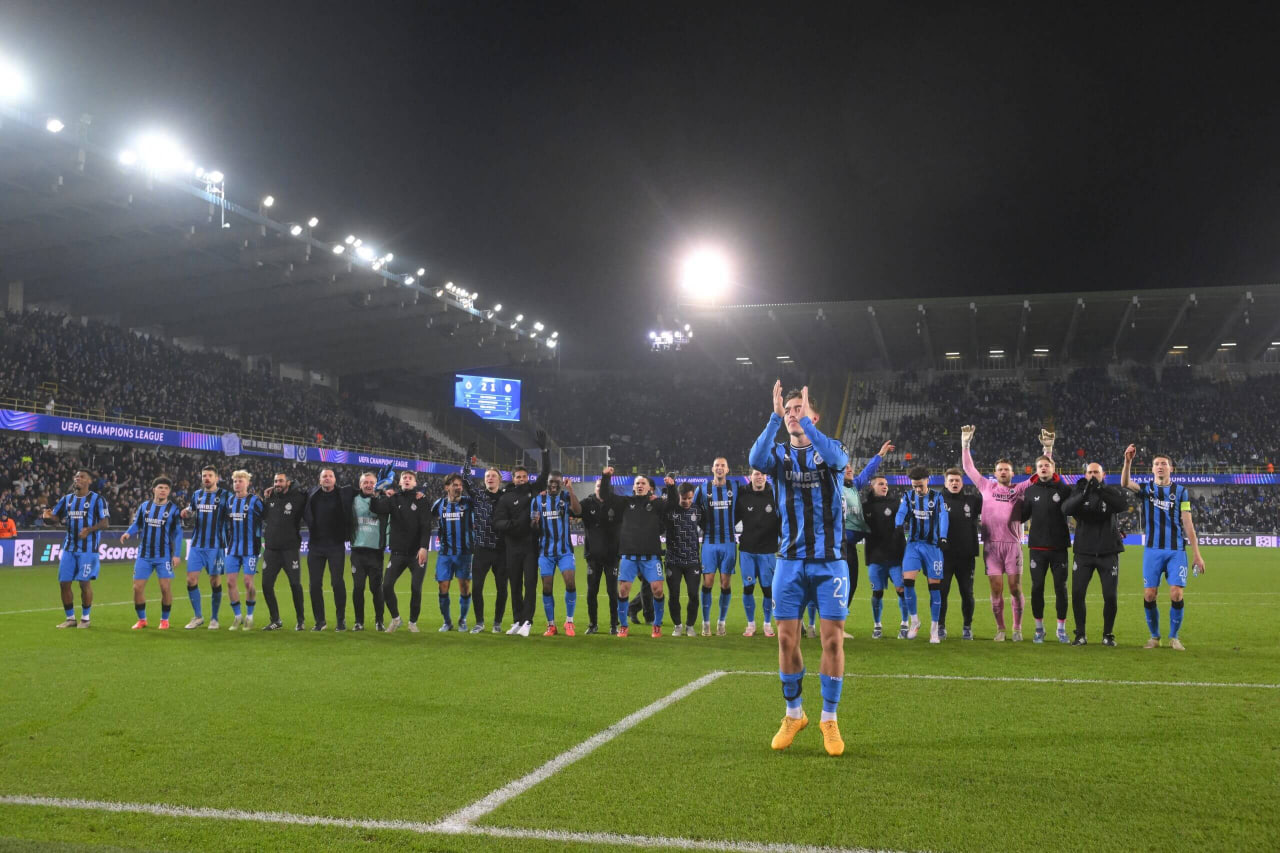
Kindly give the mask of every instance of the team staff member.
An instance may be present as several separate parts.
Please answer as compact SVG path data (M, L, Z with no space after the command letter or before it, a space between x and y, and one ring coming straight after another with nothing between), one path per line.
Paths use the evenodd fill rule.
M303 512L303 518L309 530L307 566L309 577L309 587L313 616L313 631L323 631L327 626L323 588L325 570L327 565L333 592L337 631L346 631L345 617L347 594L345 582L346 541L351 527L350 511L354 494L350 486L338 487L333 469L323 469L319 476L319 484L308 493Z
M852 463L845 466L842 484L842 494L845 506L844 519L844 546L845 559L849 566L850 578L849 599L851 603L858 585L859 560L856 546L865 536L867 529L861 505L861 493L877 470L885 456L896 449L890 441L886 441L875 456L870 459L862 471L855 476Z
M350 529L347 537L352 544L351 559L353 586L354 631L363 631L365 619L365 588L367 582L373 601L377 631L384 631L384 600L382 592L384 552L386 548L389 506L378 500L375 474L367 472L360 476L358 492L353 495L350 506Z
M896 511L900 501L889 496L887 479L881 474L871 478L869 495L862 502L864 517L868 526L865 545L868 574L872 589L871 605L874 623L872 639L880 639L884 635L881 622L884 592L888 583L892 583L898 597L901 618L899 636L905 639L909 626L909 616L902 573L902 564L905 551L905 536L896 521Z
M512 482L506 486L494 509L492 527L502 538L506 552L513 623L507 634L529 635L539 577L537 544L531 521L530 508L533 496L545 490L549 467L546 463L549 458L546 433L540 429L536 435L543 461L542 470L536 480L530 482L528 469L521 467L514 469Z
M1113 628L1117 610L1117 598L1119 554L1124 550L1123 539L1119 529L1119 516L1128 508L1123 490L1105 484L1105 472L1099 463L1094 462L1087 465L1085 477L1078 480L1070 495L1062 504L1062 514L1076 519L1072 573L1072 609L1075 622L1075 637L1071 645L1086 645L1086 593L1094 572L1098 573L1103 593L1103 645L1116 646Z
M735 507L737 514L735 521L743 524L739 544L739 560L741 567L745 607L749 621L743 636L754 636L755 586L760 583L763 604L763 632L766 637L775 637L772 621L773 606L772 587L781 527L781 517L773 490L769 488L767 476L758 469L752 468L748 488L740 490Z
M697 501L697 488L691 483L682 483L678 489L678 504L668 508L665 521L666 533L666 558L665 577L670 593L673 626L672 636L694 635L694 621L698 611L698 589L702 573L699 543L701 529L707 516L706 503ZM687 604L684 624L681 623L680 600L680 589L682 582L686 588ZM732 516L724 520L731 531L734 524Z
M492 525L494 511L502 495L501 471L491 466L483 474L482 487L469 489L473 502L473 528L474 538L472 604L476 622L470 633L482 633L485 629L485 603L483 593L486 578L492 570L496 589L492 629L493 633L500 633L508 598L508 579L505 547L502 539ZM478 451L478 445L472 443L468 449L468 466Z
M975 604L973 589L976 561L979 554L978 526L983 504L982 494L967 494L963 492L963 470L952 467L945 472L943 497L949 517L949 549L943 553L943 578L941 586L940 626L939 630L941 639L946 639L946 619L949 595L953 580L957 583L961 596L964 640L973 640L972 626Z
M666 496L660 497L653 493L651 482L647 477L638 476L633 479L633 494L624 496L613 493L611 480L615 469L608 467L603 470L601 480L601 497L606 503L615 507L620 518L619 545L620 554L618 615L620 624L617 636L627 638L631 585L639 575L650 582L654 603L653 638L660 637L665 608L662 571L660 561L663 519L668 509L678 502L674 479L670 474L665 477Z
M585 634L594 634L598 632L598 594L602 578L605 584L609 601L610 635L616 635L618 626L618 595L617 580L619 559L618 542L619 519L615 508L602 500L600 483L597 479L594 493L581 501L582 519L585 535L584 555L588 566L588 601L589 625Z
M382 586L383 597L392 618L387 628L388 633L393 632L402 624L394 584L407 568L411 574L411 593L408 631L418 633L417 620L421 612L422 594L432 527L429 502L418 488L416 474L405 470L399 477L399 490L388 489L375 503L375 512L389 516L389 545L391 554Z
M270 623L263 630L280 630L282 626L274 586L280 572L284 571L288 579L296 617L295 631L305 630L305 615L300 565L301 528L307 495L281 472L274 475L274 484L266 489L263 496L264 549L263 554L263 592L269 609Z
M1053 460L1046 455L1036 459L1036 476L1025 492L1021 510L1021 521L1030 521L1029 544L1029 566L1032 578L1032 608L1036 626L1033 642L1043 644L1045 637L1044 618L1046 574L1052 571L1057 621L1057 640L1064 644L1069 642L1066 631L1067 600L1067 551L1070 546L1070 532L1061 508L1063 503L1072 493L1072 488L1058 477Z

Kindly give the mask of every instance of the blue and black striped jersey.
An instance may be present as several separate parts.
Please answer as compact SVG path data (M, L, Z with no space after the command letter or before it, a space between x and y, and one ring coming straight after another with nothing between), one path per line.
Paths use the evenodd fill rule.
M531 504L530 515L539 517L538 533L539 551L540 556L557 557L573 552L570 534L571 505L568 497L563 491L554 495L548 494L535 496Z
M905 525L906 542L922 542L935 545L939 545L939 540L947 538L949 525L949 517L942 494L930 489L923 495L917 494L913 489L902 496L896 518L896 524L901 527Z
M474 544L474 503L470 497L463 495L455 502L442 498L436 500L431 509L431 514L437 521L437 535L440 554L445 556L472 555Z
M193 513L194 527L191 548L215 548L220 549L225 547L225 521L228 503L233 497L232 493L225 489L218 488L212 491L201 488L195 490L189 505Z
M233 494L227 502L224 530L224 538L227 554L231 556L257 556L261 548L264 506L262 500L256 495L250 494L240 498Z
M810 445L797 448L788 443L777 444L774 439L783 424L783 418L774 413L765 429L751 449L748 463L771 478L781 518L781 533L778 556L782 558L827 561L843 559L843 499L841 483L848 456L842 444L820 432L808 417L802 418L800 424Z
M181 511L174 502L157 503L153 500L146 500L136 511L133 522L127 532L131 536L137 536L139 540L138 558L143 559L170 559L176 556L181 556L182 530L180 515Z
M67 532L63 547L64 551L74 553L98 553L100 540L100 531L94 531L83 539L79 538L81 531L96 524L100 520L110 518L106 501L96 492L88 492L83 498L71 493L64 495L57 503L52 511L54 516L63 520Z
M705 510L703 544L735 544L735 512L740 483L735 480L726 480L725 485L715 485L714 481L710 479L699 485L694 502Z
M1189 494L1185 486L1171 483L1164 487L1151 482L1142 485L1139 495L1142 500L1146 534L1145 547L1164 550L1185 550L1186 544L1185 534L1181 522L1181 512L1191 510Z

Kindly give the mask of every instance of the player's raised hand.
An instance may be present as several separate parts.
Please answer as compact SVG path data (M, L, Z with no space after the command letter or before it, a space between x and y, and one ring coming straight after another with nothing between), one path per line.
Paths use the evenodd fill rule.
M548 436L544 429L538 429L535 434L535 438L539 448L544 449L548 448Z
M614 473L614 468L611 466L606 466L602 471L602 475L607 476L612 476Z
M1124 458L1126 462L1132 462L1136 455L1136 446L1133 444L1129 444L1124 451Z
M772 394L773 410L780 418L785 416L783 393L783 387L780 379L777 379L773 387Z
M664 484L667 486L672 486L676 485L676 480L674 476L670 474L667 474L664 479Z
M961 429L962 446L967 447L971 442L976 432L976 425L964 425Z
M810 405L809 396L809 390L807 385L802 387L801 391L802 409L802 416L808 418L812 421L817 421L816 416Z
M1040 443L1045 447L1052 448L1055 440L1055 432L1042 428L1039 435Z
M883 458L889 453L894 451L897 447L889 441L885 441L877 455Z

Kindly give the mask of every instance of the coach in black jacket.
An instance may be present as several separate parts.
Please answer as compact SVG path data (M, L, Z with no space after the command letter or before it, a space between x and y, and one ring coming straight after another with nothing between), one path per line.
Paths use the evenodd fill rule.
M881 622L884 592L887 582L893 582L899 601L902 631L899 635L905 638L908 617L901 568L906 545L903 531L895 522L900 499L888 497L887 478L878 474L870 480L867 494L863 498L863 514L868 530L864 539L865 556L868 568L868 576L872 586L873 638L878 639L882 636Z
M528 469L521 467L514 469L512 482L504 486L492 514L492 528L501 536L506 555L513 624L507 633L528 636L534 609L539 581L536 538L531 524L530 507L533 497L545 489L549 471L547 464L549 457L545 432L539 430L536 436L541 450L542 470L535 481L530 482Z
M1068 608L1067 587L1067 551L1070 546L1070 533L1061 505L1071 494L1072 488L1057 475L1053 462L1045 455L1037 460L1037 477L1024 493L1021 511L1022 522L1030 521L1029 542L1029 566L1032 579L1032 608L1036 626L1035 642L1044 642L1045 581L1047 572L1052 572L1059 641L1066 643L1065 623Z
M284 570L288 579L296 616L296 630L305 630L305 616L300 565L301 528L307 495L282 473L277 473L274 478L274 485L266 489L263 496L264 512L263 592L269 609L270 623L263 630L279 630L282 626L274 586L279 573Z
M389 539L390 558L383 580L382 590L385 604L392 618L387 627L387 633L393 632L402 624L394 587L396 581L407 568L411 573L411 596L408 629L412 632L418 632L417 622L421 609L423 584L425 577L431 533L430 501L418 488L416 473L405 471L399 475L399 490L387 489L372 507L375 513L389 516Z
M962 600L963 639L972 640L972 621L975 609L975 600L973 590L976 559L979 553L978 528L983 502L981 493L968 494L963 491L963 470L951 467L945 472L943 497L948 514L948 548L943 554L943 578L941 588L942 597L939 620L940 636L944 638L949 595L953 578L958 585Z
M585 535L585 556L588 568L588 610L590 623L586 633L591 634L598 632L598 594L601 580L604 580L609 601L610 634L616 634L618 624L617 609L618 601L617 578L619 555L618 531L620 520L614 507L606 504L600 496L600 480L596 481L594 493L581 501L582 519Z
M331 469L322 469L319 476L319 484L308 493L302 516L309 532L307 567L309 578L309 589L313 614L313 631L323 631L327 625L323 592L324 574L327 565L333 592L337 631L346 631L345 617L347 597L345 581L346 543L353 525L352 506L355 489L349 486L337 487L335 472Z
M1127 509L1126 497L1122 490L1105 484L1105 471L1097 462L1088 464L1085 477L1080 479L1062 506L1063 515L1076 518L1071 604L1075 622L1075 638L1072 645L1086 645L1086 593L1094 571L1098 571L1103 593L1104 645L1115 646L1113 628L1117 609L1118 563L1119 555L1124 549L1117 517Z

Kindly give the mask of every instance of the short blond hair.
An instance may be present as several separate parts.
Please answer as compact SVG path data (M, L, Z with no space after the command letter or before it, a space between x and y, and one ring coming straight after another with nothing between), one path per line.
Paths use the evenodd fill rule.
M248 471L241 469L242 470L237 470L232 473L232 480L242 478L251 481L253 476Z

